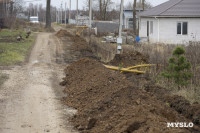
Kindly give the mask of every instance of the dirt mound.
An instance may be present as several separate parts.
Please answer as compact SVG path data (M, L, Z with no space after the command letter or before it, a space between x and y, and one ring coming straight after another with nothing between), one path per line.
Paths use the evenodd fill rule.
M68 36L69 37L73 37L73 35L72 35L66 30L60 29L62 30L59 30L56 34L57 38L58 36L59 38Z
M176 95L172 95L172 96L169 95L164 98L166 102L168 102L170 105L170 107L174 108L178 113L183 114L181 113L185 114L187 111L187 110L190 106L190 105L189 101L184 98L181 96Z
M128 67L141 64L148 63L148 58L139 52L135 51L136 52L127 52L126 54L126 52L122 54L116 54L113 60L111 60L109 64L113 65L118 66L123 63L123 67Z
M200 104L193 104L191 105L189 101L183 97L182 96L174 95L171 94L170 91L165 88L155 85L145 85L145 90L156 96L159 100L164 102L168 104L168 105L179 113L186 117L187 118L191 120L192 120L193 123L197 125L200 125Z
M163 99L164 101L163 97L166 95L170 95L170 91L163 87L153 84L146 84L144 87L144 88L146 91L151 93L155 95L158 99L162 101Z
M99 58L94 55L92 50L87 41L79 36L74 36L70 38L73 40L73 43L70 50L71 50L76 57L77 59L78 60L84 57L87 57L92 58L97 60L101 60Z
M188 122L184 117L180 116L177 112L172 110L166 105L159 101L152 95L143 90L136 88L135 85L126 79L125 75L120 74L118 71L114 71L107 69L100 63L94 60L88 58L84 58L72 64L65 69L66 76L61 84L66 85L65 93L67 93L67 97L63 98L63 102L68 105L77 109L78 113L71 119L75 127L83 133L126 133L139 132L137 133L146 132L152 133L159 132L181 132L188 133L195 130L197 131L199 129L189 128L191 129L183 128L167 128L167 122L174 122L176 121L183 122L181 121Z
M200 104L194 104L190 106L187 111L186 116L188 118L192 120L195 124L200 125Z
M164 102L165 100L168 104L169 102L170 107L174 109L179 113L183 115L187 118L191 120L192 120L193 123L197 125L200 125L200 104L193 104L191 105L189 101L184 98L185 97L174 95L168 95L164 97Z
M68 53L67 56L66 54L65 60L67 63L71 63L80 59L80 58L87 57L92 58L97 60L101 60L99 58L94 55L92 50L87 41L79 36L72 35L72 34L65 30L60 30L56 35L56 36L61 38L62 37L66 39L63 40L64 46L67 45L69 46L64 50L69 52ZM65 44L66 43L68 44Z

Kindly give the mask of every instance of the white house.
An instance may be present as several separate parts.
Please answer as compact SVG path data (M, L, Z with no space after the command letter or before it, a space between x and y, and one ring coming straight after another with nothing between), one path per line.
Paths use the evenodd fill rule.
M142 38L147 38L147 40L151 43L155 43L176 44L188 44L190 40L191 41L200 41L200 0L170 0L149 10L144 12L140 13L140 20L139 36Z
M133 9L125 9L123 12L123 28L128 29L132 28L131 29L134 27L133 26ZM136 16L137 22L136 22L138 25L138 13L144 10L142 9L144 8L136 8Z

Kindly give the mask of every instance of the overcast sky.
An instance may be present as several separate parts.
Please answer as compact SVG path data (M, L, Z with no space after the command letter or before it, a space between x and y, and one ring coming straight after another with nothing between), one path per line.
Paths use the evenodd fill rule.
M63 4L63 9L64 7L64 3L66 2L68 7L69 3L70 0L51 0L51 5L58 7L62 6L61 5L62 2ZM46 0L23 0L25 1L29 1L25 3L27 4L25 5L28 5L28 3L32 3L37 4L38 2L38 4L42 3L45 7L46 5ZM167 1L169 0L147 0L147 1L152 3L153 6L155 6ZM83 6L85 6L84 2L86 1L84 0L79 0L79 9L83 9ZM71 0L72 2L72 9L76 9L76 0ZM123 0L125 1L124 5L125 5L130 1L134 1L132 0ZM121 0L112 0L116 3L120 3Z

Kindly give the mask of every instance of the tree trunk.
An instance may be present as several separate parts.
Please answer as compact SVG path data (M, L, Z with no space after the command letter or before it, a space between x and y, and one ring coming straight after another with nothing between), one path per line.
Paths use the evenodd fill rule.
M142 0L142 4L143 10L144 12L145 6L145 0Z
M50 11L51 7L50 8L51 4L51 0L47 0L46 13L46 28L51 28L51 15Z
M138 1L134 0L134 1L133 5L134 3L133 7L133 32L134 36L137 36L136 21L136 2Z
M102 0L99 0L99 18L101 21L103 17L102 16Z
M104 5L103 18L104 22L106 20L106 16L107 12L108 1L105 2L104 0Z

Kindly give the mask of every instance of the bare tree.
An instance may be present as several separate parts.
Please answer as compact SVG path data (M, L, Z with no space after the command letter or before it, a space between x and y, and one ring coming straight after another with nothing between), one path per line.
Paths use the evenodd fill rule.
M16 21L16 17L17 13L21 12L23 11L23 7L24 5L23 0L14 0L12 1L3 1L3 4L2 2L4 9L3 7L3 11L1 11L0 16L2 16L0 24L4 26L12 29L12 28Z
M142 0L142 5L144 11L145 9L145 0Z
M47 0L46 13L46 28L51 28L51 0Z
M151 3L147 2L146 0L142 0L142 4L140 1L135 2L137 3L136 6L138 8L143 8L143 10L147 8L151 8L152 7ZM134 1L131 2L130 0L125 6L125 9L133 9L133 8L134 2L133 4Z
M41 4L40 3L39 7L38 11L39 9L38 13L39 21L45 22L46 20L45 15L46 17L46 9L42 7L44 6Z
M94 11L96 18L96 19L101 20L107 20L109 16L108 17L108 12L112 10L113 8L110 6L113 4L112 0L98 0L94 1L94 8L95 6Z

